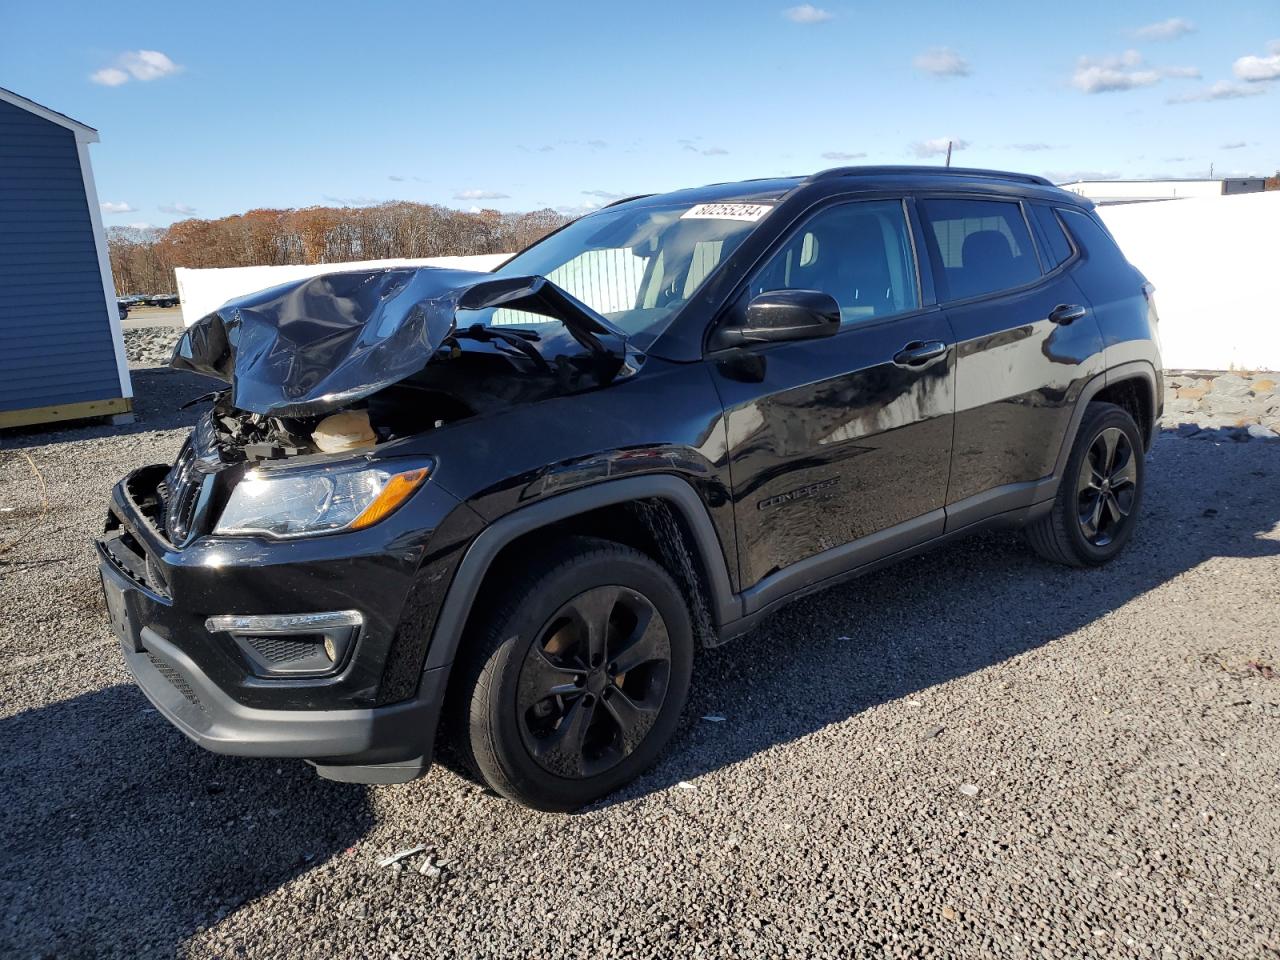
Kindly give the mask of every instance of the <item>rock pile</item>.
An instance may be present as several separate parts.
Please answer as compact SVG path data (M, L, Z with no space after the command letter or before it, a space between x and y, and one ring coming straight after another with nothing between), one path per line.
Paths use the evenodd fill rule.
M124 339L127 358L130 366L166 366L172 355L174 346L184 330L170 326L160 326L132 329L124 331Z
M1226 437L1237 440L1262 439L1280 439L1280 373L1221 373L1194 371L1165 371L1165 401L1162 425L1184 436Z

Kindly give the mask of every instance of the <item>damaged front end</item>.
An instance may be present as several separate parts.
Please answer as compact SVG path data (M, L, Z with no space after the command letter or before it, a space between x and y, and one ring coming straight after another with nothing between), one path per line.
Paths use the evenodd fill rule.
M644 358L630 347L625 334L564 290L542 277L495 278L488 274L436 268L401 268L330 274L290 283L235 300L190 326L177 345L170 365L223 379L230 388L199 399L215 401L193 435L194 455L205 471L229 464L361 450L515 404L599 386L634 373ZM460 327L458 318L469 313L476 321Z
M209 403L172 465L143 466L117 484L98 548L105 596L130 671L156 707L188 736L209 749L236 754L304 757L328 776L404 780L426 769L448 669L424 666L430 624L421 619L477 532L478 516L431 478L436 464L427 444L398 442L462 421L629 377L641 360L618 331L554 285L538 277L506 279L460 271L407 269L330 275L274 288L230 303L189 328L176 349L172 366L219 377L227 387L199 399Z
M360 528L399 504L423 482L431 465L375 451L380 446L515 405L601 386L634 373L644 358L630 348L625 335L563 290L541 277L505 278L459 270L408 268L324 275L283 285L229 302L188 329L177 345L171 366L221 378L229 386L191 402L212 401L174 463L144 502L153 522L173 545L182 546L202 533L262 535L285 538ZM474 322L459 326L459 317L470 314Z

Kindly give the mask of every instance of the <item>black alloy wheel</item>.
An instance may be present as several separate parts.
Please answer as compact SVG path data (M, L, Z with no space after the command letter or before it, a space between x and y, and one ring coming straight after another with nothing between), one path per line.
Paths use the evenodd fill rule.
M523 741L536 762L548 772L567 778L586 778L605 772L626 758L653 728L666 694L671 668L671 645L664 619L651 602L636 590L609 584L579 594L557 610L528 651L518 680L517 707Z
M1107 427L1097 435L1081 462L1077 484L1077 513L1083 537L1095 547L1106 547L1112 543L1129 518L1136 500L1138 475L1134 449L1126 433L1118 427Z
M1049 508L1027 524L1025 531L1028 542L1043 558L1076 567L1097 566L1113 560L1133 535L1142 502L1145 471L1145 452L1142 434L1130 411L1107 402L1091 402L1084 411L1054 499Z
M508 798L540 810L561 811L579 808L626 784L654 763L678 728L693 674L694 632L685 595L669 573L652 558L630 546L592 537L570 536L514 561L494 584L488 609L464 638L465 647L452 677L445 709L442 760Z

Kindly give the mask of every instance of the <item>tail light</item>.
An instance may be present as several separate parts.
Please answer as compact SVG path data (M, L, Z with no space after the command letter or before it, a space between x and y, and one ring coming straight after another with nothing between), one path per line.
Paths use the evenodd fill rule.
M1154 297L1155 287L1150 281L1144 281L1141 288L1149 309L1149 316L1153 322L1158 322L1159 318Z

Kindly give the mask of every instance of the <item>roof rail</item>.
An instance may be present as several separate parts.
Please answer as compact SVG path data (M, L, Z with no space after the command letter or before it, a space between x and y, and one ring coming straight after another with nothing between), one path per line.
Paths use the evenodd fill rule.
M656 195L651 193L649 194L642 194L624 197L611 201L608 203L603 205L600 209L605 209L613 206Z
M831 168L813 174L806 179L805 183L845 176L923 175L997 179L1037 185L1053 186L1052 182L1043 177L1034 175L978 168L946 167L911 165L887 165L883 166L850 166Z

